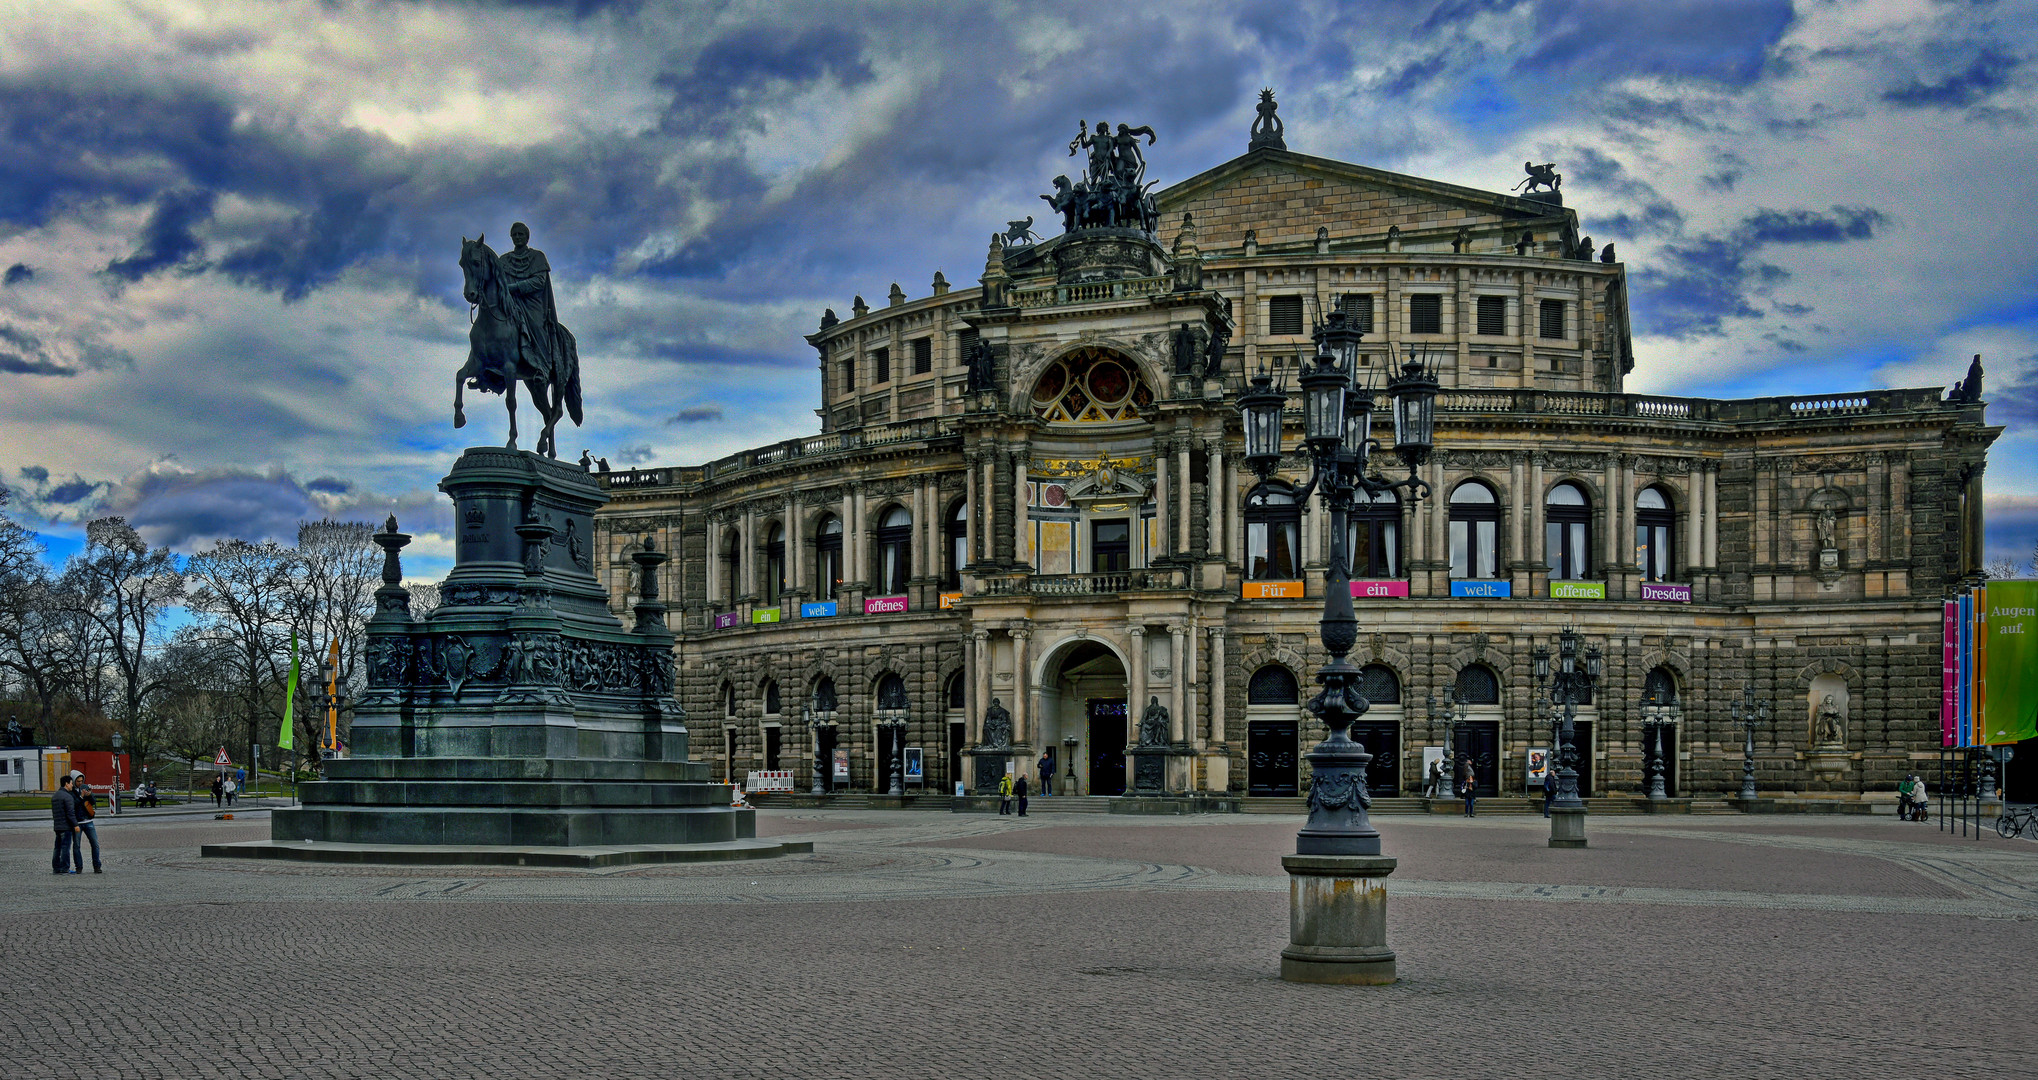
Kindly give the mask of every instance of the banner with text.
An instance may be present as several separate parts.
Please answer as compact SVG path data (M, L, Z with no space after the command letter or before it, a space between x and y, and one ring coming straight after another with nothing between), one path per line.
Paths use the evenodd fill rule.
M802 619L829 617L837 615L838 611L837 601L803 602L800 607L800 615Z
M751 620L753 624L777 623L781 621L781 609L776 607L753 609Z
M909 609L909 599L905 596L892 596L890 597L877 597L866 599L864 606L865 614L903 613Z
M1511 583L1506 581L1490 580L1452 580L1451 585L1451 596L1455 598L1511 598Z
M1259 581L1244 583L1242 587L1242 599L1299 599L1304 597L1304 583L1300 581Z
M723 629L735 626L739 623L740 612L728 612L714 615L713 620L714 629Z
M1403 580L1354 580L1349 583L1351 597L1355 599L1366 598L1404 598L1410 596L1409 582Z
M1564 581L1550 581L1549 586L1550 599L1567 599L1578 600L1583 599L1602 600L1606 598L1606 584L1602 582Z
M1641 599L1645 601L1690 603L1692 599L1692 588L1690 584L1642 582L1640 586Z
M2038 736L2038 580L2005 580L1984 587L1985 609L1981 623L1987 643L1984 648L1984 693L1979 721L1980 741L1991 745L2010 744Z

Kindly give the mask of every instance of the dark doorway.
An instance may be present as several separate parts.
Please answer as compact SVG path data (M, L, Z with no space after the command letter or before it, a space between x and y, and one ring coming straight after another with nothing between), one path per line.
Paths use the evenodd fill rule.
M725 728L725 753L724 757L725 769L724 783L736 783L734 775L734 762L737 744L737 734L733 728Z
M768 771L781 770L782 730L779 726L764 727L764 769Z
M2006 802L2014 804L2038 803L2038 739L2027 739L2008 747L1998 747L2012 751L2011 759L2000 768L2001 784Z
M1349 736L1364 746L1373 757L1367 772L1369 793L1377 797L1392 797L1399 793L1399 725L1393 721L1363 720L1354 723Z
M1497 797L1499 793L1500 756L1499 749L1499 725L1497 721L1472 721L1458 726L1454 733L1453 756L1466 756L1470 758L1476 785L1476 794L1480 797Z
M878 793L888 792L894 763L894 727L890 725L876 725L876 756L873 772L872 791Z
M1248 723L1248 796L1294 796L1299 794L1298 749L1298 722L1291 720L1256 720Z
M824 793L832 793L835 789L833 774L833 761L837 731L835 725L820 726L815 729L819 750L816 756L821 772L821 785Z
M1127 741L1127 705L1123 699L1090 699L1087 704L1091 753L1091 795L1106 796L1123 795L1126 784L1125 750Z
M948 726L948 740L947 757L948 771L945 783L948 788L952 790L954 784L963 777L961 758L961 752L966 739L965 724L958 722L951 722Z

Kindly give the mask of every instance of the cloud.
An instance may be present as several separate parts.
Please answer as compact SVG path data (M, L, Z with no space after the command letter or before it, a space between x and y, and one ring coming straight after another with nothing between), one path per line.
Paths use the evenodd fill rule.
M640 465L649 463L655 460L656 454L648 444L624 447L614 452L612 456L617 463L628 465Z
M1964 69L1935 82L1928 83L1915 79L1886 91L1881 96L1882 100L1901 107L1950 109L1968 107L1992 96L2006 86L2019 63L2016 58L1991 49L1985 49Z
M1638 331L1676 339L1723 334L1728 319L1763 319L1766 312L1753 301L1768 296L1794 276L1786 268L1755 256L1769 245L1836 244L1873 239L1888 217L1873 208L1834 206L1830 212L1760 209L1749 215L1726 237L1702 236L1662 247L1657 262L1634 273L1637 292L1642 298L1635 316ZM1803 342L1766 330L1762 339L1786 353L1805 353ZM1778 313L1795 316L1813 313L1814 306L1772 300L1768 306Z
M701 405L685 407L665 421L669 424L682 425L706 422L721 421L724 417L724 408L718 403L710 403Z
M17 262L8 267L0 278L0 285L10 286L22 283L33 279L35 270L22 263Z
M159 270L176 266L201 253L204 246L191 230L210 215L215 197L214 192L199 190L165 192L158 202L146 225L140 245L132 255L108 263L104 271L109 275L130 283Z
M1840 243L1873 238L1875 229L1887 222L1886 216L1873 208L1834 206L1828 215L1804 210L1782 211L1763 209L1745 220L1740 231L1742 239L1751 244L1778 243Z
M1989 404L1989 418L1995 422L2038 427L2038 355L2027 355L1984 375L1984 400Z

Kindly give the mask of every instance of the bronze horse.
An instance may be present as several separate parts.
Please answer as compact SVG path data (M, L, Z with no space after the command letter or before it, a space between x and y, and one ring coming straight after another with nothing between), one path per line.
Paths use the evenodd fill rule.
M456 373L455 428L465 426L463 388L504 395L509 416L508 448L517 449L516 381L522 379L545 421L535 452L557 458L555 427L562 414L569 414L577 426L583 421L576 342L565 326L553 324L557 334L556 363L547 363L541 354L531 349L509 312L496 252L484 243L485 236L469 240L463 237L460 264L464 275L463 296L474 308L470 337L470 351L465 365Z

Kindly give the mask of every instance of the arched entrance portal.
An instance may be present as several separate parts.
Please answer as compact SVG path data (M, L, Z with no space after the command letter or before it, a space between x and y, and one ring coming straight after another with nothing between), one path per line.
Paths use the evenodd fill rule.
M1128 783L1125 749L1128 743L1127 674L1123 661L1109 646L1094 640L1071 641L1046 658L1039 683L1039 708L1041 745L1052 750L1057 777L1055 793L1063 792L1070 769L1072 747L1077 793L1088 795L1122 795Z

